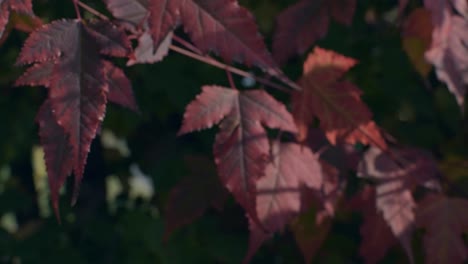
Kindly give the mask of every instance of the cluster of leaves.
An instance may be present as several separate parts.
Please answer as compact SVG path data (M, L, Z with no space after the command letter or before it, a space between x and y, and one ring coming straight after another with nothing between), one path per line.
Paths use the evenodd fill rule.
M123 70L112 62L110 57L127 58L127 65L159 62L172 50L226 69L231 86L205 85L199 95L187 106L179 135L219 126L212 150L219 180L210 178L196 179L204 183L192 184L193 179L181 182L170 194L166 213L166 236L199 216L210 206L220 208L228 190L244 210L249 221L250 245L244 261L249 262L261 245L275 233L289 227L294 234L307 262L313 257L313 252L329 230L331 220L344 196L350 170L369 182L344 207L363 212L364 222L361 229L363 240L360 252L366 262L376 263L398 240L407 253L409 261L413 262L411 241L416 227L425 228L424 241L428 263L460 263L468 258L462 235L467 229L466 200L444 196L441 174L431 153L414 147L403 146L377 125L370 110L361 98L362 90L346 78L346 73L358 63L355 59L316 46L304 61L302 75L296 82L289 80L280 67L296 56L304 54L318 40L326 35L331 20L350 26L357 4L355 0L337 0L329 1L301 0L278 15L272 54L268 51L258 31L253 15L234 0L103 0L114 19L110 19L78 1L74 1L78 18L53 21L34 30L25 42L17 61L17 65L30 65L15 85L45 86L49 95L39 110L36 119L45 156L53 205L58 218L59 190L72 173L75 178L74 204L77 198L92 140L99 132L109 101L139 112L131 85ZM424 52L428 62L434 65L439 80L447 84L463 111L466 88L466 58L467 2L462 0L425 0L424 7L428 10L417 9L408 17L404 34L418 37L418 32L430 30L433 37L421 36L428 49ZM253 76L265 85L262 89L248 90L237 89L230 73L248 74L227 64L241 63L248 67L257 66L270 79ZM34 17L31 0L0 0L0 35L4 32L12 11ZM290 95L290 112L285 104L263 89L279 87ZM88 20L81 18L79 5L93 12L98 19ZM303 219L311 207L317 211L313 224ZM173 33L181 26L185 29L190 43ZM306 230L308 225L317 225L323 232L308 235ZM400 1L400 14L402 18L408 1ZM134 49L130 39L138 39L138 45ZM366 145L366 150L358 150L357 145ZM415 191L422 191L422 195L416 199ZM212 58L209 53L219 56L219 60ZM418 23L422 19L433 24Z

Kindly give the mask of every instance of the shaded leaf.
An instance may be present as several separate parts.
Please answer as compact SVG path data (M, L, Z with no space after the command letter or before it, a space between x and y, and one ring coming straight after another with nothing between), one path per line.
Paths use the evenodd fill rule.
M272 148L272 155L273 161L267 165L265 172L265 176L259 179L256 184L257 190L256 203L258 216L262 226L260 227L254 222L250 221L250 236L249 249L245 261L248 262L264 241L270 237L275 232L280 230L296 216L298 215L302 207L301 202L302 189L305 187L316 190L320 189L322 182L322 172L318 157L307 148L295 143L284 143L274 142Z
M112 64L111 62L105 61L105 73L107 76L107 84L108 94L107 96L109 101L120 105L136 112L139 112L138 106L135 100L133 93L132 86L130 80L126 76L122 69L119 68Z
M358 142L374 145L385 148L386 144L377 126L372 120L372 114L360 98L362 92L353 84L347 81L341 81L342 76L352 67L356 64L355 60L333 52L316 47L304 63L303 77L299 80L302 87L302 91L294 93L292 98L293 108L293 114L299 129L299 138L302 142L307 135L308 127L314 122L314 118L320 119L320 128L325 132L328 139L332 144L343 143L348 143L353 144Z
M416 221L417 226L427 229L423 239L426 252L426 263L464 263L468 257L466 245L461 234L468 232L468 201L465 199L444 197L443 195L429 195L418 205Z
M362 191L352 198L352 199L349 203L350 207L361 212L363 216L363 223L360 229L362 240L359 251L360 255L364 258L365 263L377 263L384 258L390 248L396 245L397 240L389 226L380 213L377 212L376 203L375 205L376 197L375 189L367 185Z
M14 12L26 14L33 16L32 4L32 0L0 0L0 38L1 38L4 32L5 28L8 23L10 15L10 13L14 11Z
M48 100L43 103L36 118L36 121L39 125L39 133L41 144L44 147L46 167L48 176L49 187L51 195L52 204L57 218L60 222L59 207L58 209L59 195L59 191L65 182L67 176L71 174L75 157L73 157L72 147L69 142L68 136L62 127L58 125L54 116L53 116L51 104L49 100Z
M190 156L185 160L191 171L191 174L178 183L171 191L168 198L165 214L165 240L176 230L181 227L190 223L202 215L206 209L212 206L216 208L221 208L227 196L227 192L220 183L216 175L216 169L213 165L211 160L201 156Z
M58 125L62 127L67 135L72 148L73 166L75 177L75 189L73 197L73 204L76 200L90 146L104 117L107 99L107 92L112 89L111 98L115 99L116 84L122 85L123 72L108 71L113 68L110 63L103 60L100 54L123 57L129 53L131 48L129 41L122 32L108 22L103 21L84 24L81 20L60 20L44 26L31 34L27 40L18 58L17 64L27 64L36 63L19 79L18 84L41 85L49 87L49 98L51 109ZM119 79L108 79L118 77Z
M264 91L258 90L242 92L217 86L204 86L201 94L187 106L184 116L183 124L178 135L211 127L212 125L220 123L220 130L216 137L214 147L215 160L221 181L254 220L257 218L255 195L256 195L256 180L263 176L270 152L270 148L265 129L262 124L271 128L276 128L286 131L295 132L296 128L291 116L284 106Z
M455 97L457 102L463 112L464 100L468 78L466 73L468 70L468 50L467 48L468 38L466 33L468 29L466 1L462 0L447 1L441 0L437 1L433 0L425 0L425 7L431 11L432 17L432 23L434 27L432 35L432 43L430 48L426 53L426 59L435 67L438 78L442 81L447 84L449 90ZM452 8L452 4L458 12L461 16L454 13Z
M378 211L382 213L384 219L390 227L394 235L399 239L412 262L413 260L410 243L415 220L414 211L416 205L413 199L411 192L417 185L425 185L429 187L438 188L438 174L437 165L431 155L422 151L416 149L404 148L400 149L394 148L388 149L393 154L385 153L375 147L371 147L365 154L362 162L359 164L358 171L359 176L364 177L368 177L376 181L376 206Z
M275 59L280 63L283 63L296 54L301 55L316 41L324 37L328 30L331 18L344 25L350 25L356 8L356 0L330 0L326 1L308 0L301 0L278 15L277 22L277 26L274 37L273 44L273 51Z
M222 0L218 1L204 0L169 0L165 1L157 0L149 0L149 7L150 11L149 24L152 36L156 49L167 35L180 24L183 24L186 30L197 47L204 52L212 51L221 57L229 63L233 61L242 62L248 65L255 65L273 74L277 74L277 68L271 56L267 50L259 34L253 17L248 10L240 6L236 0Z

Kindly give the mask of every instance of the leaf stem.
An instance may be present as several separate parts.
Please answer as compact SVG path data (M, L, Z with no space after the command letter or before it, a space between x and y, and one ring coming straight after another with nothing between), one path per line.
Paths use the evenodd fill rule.
M229 71L226 71L226 72L228 79L229 83L231 87L232 88L237 90L237 89L234 82L232 75L233 74Z
M81 7L90 13L98 17L103 20L109 21L110 19L108 17L101 13L96 10L88 5L78 0L79 1L74 0L74 2L78 4Z
M72 0L72 1L74 5L75 12L78 19L80 20L82 19L78 5L78 0Z
M186 56L205 63L241 76L255 79L256 81L264 84L271 87L287 93L291 93L291 90L281 85L274 83L267 79L261 77L255 76L255 75L237 68L228 65L220 62L211 58L197 54L179 47L171 44L170 49L176 52Z
M188 49L200 55L204 54L197 48L193 45L187 41L179 37L174 34L173 36L173 40L174 40L183 46L187 49Z

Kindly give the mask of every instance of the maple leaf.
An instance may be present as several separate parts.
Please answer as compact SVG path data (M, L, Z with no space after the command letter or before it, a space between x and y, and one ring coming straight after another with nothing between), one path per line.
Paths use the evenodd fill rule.
M33 16L32 5L32 0L0 0L0 38L1 38L4 32L5 28L8 23L11 11L27 14Z
M376 208L382 213L385 220L390 227L393 233L400 241L407 253L412 263L413 259L410 243L415 220L414 211L416 204L412 196L411 192L416 186L424 184L429 187L438 185L438 174L437 165L434 160L429 154L417 149L405 148L391 148L392 156L372 146L365 154L362 161L358 167L358 175L362 177L368 177L376 180ZM399 160L394 160L396 156Z
M330 0L326 1L308 0L302 0L283 11L277 18L277 26L273 41L273 53L275 58L279 63L283 63L294 55L303 53L316 41L324 37L327 33L331 17L338 22L345 25L350 25L356 8L356 0Z
M308 57L304 64L303 78L299 81L303 89L299 92L294 93L292 99L294 117L299 128L299 140L303 141L306 137L309 125L313 124L315 116L319 119L321 129L326 132L326 136L331 143L344 142L352 144L359 142L366 144L372 144L384 148L386 144L377 126L372 120L372 114L360 98L361 92L355 85L347 81L340 81L340 78L352 67L356 64L355 60L327 50L316 47L313 52Z
M39 125L39 134L42 147L43 145L45 156L45 160L52 203L56 217L60 223L60 218L58 205L59 197L59 191L65 182L67 176L71 174L74 160L72 146L70 145L68 136L62 127L58 125L52 111L51 101L46 100L41 107L36 118L36 121Z
M430 49L426 52L425 56L428 61L435 66L436 72L439 79L447 84L449 90L454 96L462 111L464 104L464 98L467 91L466 87L468 83L468 78L466 73L468 70L468 50L467 48L468 38L466 33L468 29L466 1L462 0L445 1L443 0L436 1L432 0L425 0L425 7L431 11L432 17L432 23L434 27L432 35L432 43ZM457 15L452 11L452 5L459 13L464 16Z
M240 6L236 0L222 0L218 1L204 0L189 0L185 1L175 0L149 0L149 8L150 12L149 23L153 40L156 48L162 42L164 38L180 24L183 24L191 39L198 48L204 52L212 51L228 62L237 61L249 65L253 64L277 76L278 70L271 56L267 50L259 34L253 17L248 10Z
M164 236L166 240L173 231L191 222L201 216L205 210L211 206L221 209L227 196L227 192L220 183L216 175L216 170L211 161L205 157L191 156L186 159L186 163L191 171L191 175L183 179L172 189L168 197L165 215L165 232Z
M258 90L241 92L237 90L215 86L204 86L200 95L186 107L183 123L178 135L207 128L219 123L220 130L216 137L214 147L215 160L221 181L254 220L258 220L256 208L256 180L263 176L270 152L270 147L266 133L262 125L287 131L295 132L296 128L292 117L283 104L277 101L264 91Z
M468 257L468 253L462 235L468 231L468 201L465 199L444 197L443 195L427 195L420 203L417 211L416 220L417 226L427 229L423 239L426 252L426 263L436 264L437 263L464 263Z
M107 76L107 84L106 91L108 92L107 99L112 102L127 108L136 112L139 112L138 106L134 97L131 82L126 76L122 69L117 67L109 61L104 61L105 67L105 73Z
M122 100L122 96L128 96L128 87L122 72L115 70L111 63L104 60L100 54L121 57L128 55L131 49L130 42L121 31L108 22L102 21L87 23L86 24L79 20L60 20L44 26L31 34L27 40L18 58L17 64L30 64L35 63L16 83L34 85L43 85L48 87L51 110L58 125L62 127L67 136L72 149L73 167L75 178L75 189L73 197L73 204L76 200L90 146L104 117L108 93L110 94L110 98L120 103L132 106L131 99ZM52 152L48 152L46 159L51 159Z
M149 31L148 22L149 9L148 8L148 0L104 0L108 9L116 19L123 24L125 28L130 29L138 38L138 45L135 49L130 59L127 63L127 67L139 63L154 63L162 60L168 53L172 38L172 32L169 32L163 39L160 44L155 47L153 40ZM143 29L139 33L138 29Z
M259 179L256 184L257 191L256 200L257 214L262 225L260 228L257 223L250 221L250 236L249 249L244 262L248 262L264 241L270 237L275 232L280 230L296 216L298 215L302 207L301 202L302 188L306 187L316 190L320 189L322 182L322 172L318 157L311 152L310 149L295 143L280 143L276 141L272 146L272 162L268 164L265 170L265 176Z
M395 245L397 241L386 221L383 219L382 215L377 212L375 203L376 197L375 187L367 186L353 198L349 203L350 208L360 211L363 216L363 224L361 225L360 232L362 239L359 251L360 255L364 258L365 263L377 263L384 258L389 249Z

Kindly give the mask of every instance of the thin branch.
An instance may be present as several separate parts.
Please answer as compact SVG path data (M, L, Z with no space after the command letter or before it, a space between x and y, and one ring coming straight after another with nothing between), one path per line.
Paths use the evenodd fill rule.
M232 87L230 88L237 89L234 82L232 75L232 73L226 70L226 72L230 86Z
M78 0L72 0L73 4L74 4L74 8L76 13L77 18L80 20L82 19L78 5Z
M110 20L107 16L103 14L91 7L87 5L80 1L73 1L76 3L81 7L90 13L98 17L103 20L109 21Z
M184 49L174 45L170 45L170 49L176 52L186 56L213 66L222 69L226 70L230 72L241 76L255 79L258 82L287 93L291 93L291 90L281 85L272 82L267 79L255 76L255 75L250 73L228 65L220 62L211 58L200 55Z
M179 37L174 34L173 36L173 40L174 40L183 46L187 49L191 50L191 51L200 55L204 54L196 47L187 41Z

